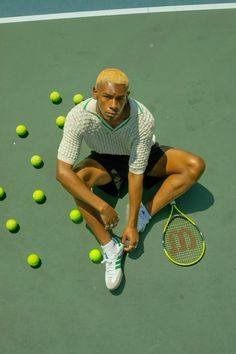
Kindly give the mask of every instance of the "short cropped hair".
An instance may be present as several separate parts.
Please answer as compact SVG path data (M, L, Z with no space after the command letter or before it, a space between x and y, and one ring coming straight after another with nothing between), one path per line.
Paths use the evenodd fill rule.
M106 68L100 72L96 80L96 88L101 82L108 81L117 84L122 84L128 87L129 85L129 80L126 74L120 70L115 68Z

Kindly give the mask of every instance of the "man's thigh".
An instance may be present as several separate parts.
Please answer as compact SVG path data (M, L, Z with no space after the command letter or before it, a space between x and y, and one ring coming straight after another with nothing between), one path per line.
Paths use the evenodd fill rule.
M85 159L81 161L74 167L74 171L79 178L83 180L85 184L89 185L90 187L93 186L105 185L111 182L111 177L105 168L100 164L96 161L90 158L85 158Z
M182 173L188 169L201 162L201 158L198 156L189 152L180 149L167 146L161 146L161 148L164 152L163 156L162 156L148 173L149 176L161 178L175 173Z

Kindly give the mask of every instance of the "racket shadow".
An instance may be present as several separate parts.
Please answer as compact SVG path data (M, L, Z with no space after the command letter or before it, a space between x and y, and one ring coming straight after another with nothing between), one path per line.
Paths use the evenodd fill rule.
M215 200L213 194L205 187L201 183L196 183L193 187L182 196L177 199L179 208L184 211L185 214L193 213L205 210L209 208L213 205ZM145 247L144 246L146 237L150 232L153 227L159 222L163 220L167 220L170 210L169 206L165 206L158 214L154 216L146 227L144 232L140 234L139 244L136 250L129 254L129 258L133 259L137 259L143 255L145 251ZM144 203L150 199L153 194L157 191L161 183L161 182L154 187L149 190L148 191L144 190L144 196L143 201ZM160 233L160 241L162 235Z

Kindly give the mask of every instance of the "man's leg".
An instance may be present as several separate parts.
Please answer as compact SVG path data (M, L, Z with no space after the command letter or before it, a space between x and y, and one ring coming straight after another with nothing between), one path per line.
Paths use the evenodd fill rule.
M88 188L90 188L96 185L104 185L110 182L111 178L107 171L98 163L94 160L90 159L85 159L79 163L75 170L76 175L81 179ZM111 239L110 233L106 230L102 221L96 210L91 207L85 203L79 200L75 199L75 201L83 217L90 228L94 234L96 238L101 245L108 243Z
M123 246L120 241L111 237L110 233L106 230L101 218L97 211L83 202L76 199L76 203L84 218L101 246L104 257L104 261L106 265L105 278L106 285L109 290L115 290L120 285L123 275L121 267L121 261L123 253ZM105 169L104 167L94 160L87 158L81 162L75 171L76 175L81 179L88 188L95 186L104 185L111 182L111 177ZM111 207L111 211L117 219L117 213Z
M199 179L205 168L205 164L202 158L196 155L179 149L168 147L161 147L166 152L154 166L148 175L155 177L166 177L158 191L151 200L146 203L146 208L150 215L152 216L173 200L183 194Z

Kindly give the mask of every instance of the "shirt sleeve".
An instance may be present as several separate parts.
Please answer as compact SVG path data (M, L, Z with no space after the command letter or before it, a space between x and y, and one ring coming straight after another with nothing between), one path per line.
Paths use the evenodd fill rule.
M148 110L145 114L140 115L139 119L139 123L135 132L135 135L133 139L129 161L129 171L135 174L142 174L145 170L148 163L149 156L152 146L155 142L155 136L154 132L155 128L155 122L153 116Z
M83 138L82 131L82 119L80 119L79 114L74 108L67 115L65 124L63 130L63 136L59 146L58 151L57 157L58 159L67 163L73 165L77 159L79 155Z

